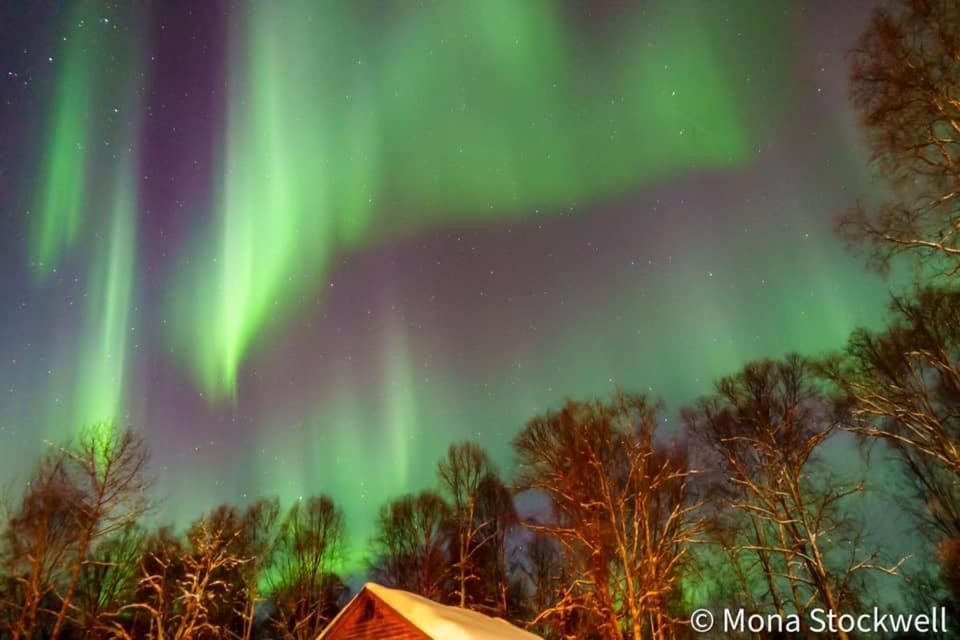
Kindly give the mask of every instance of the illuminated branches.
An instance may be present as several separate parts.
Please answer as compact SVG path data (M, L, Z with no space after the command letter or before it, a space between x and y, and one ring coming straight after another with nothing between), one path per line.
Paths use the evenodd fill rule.
M50 637L54 640L58 638L68 615L71 611L73 597L85 566L92 561L89 557L92 549L100 542L109 539L114 534L137 524L147 508L145 492L148 486L144 473L148 455L143 439L129 432L113 435L113 429L97 427L82 436L77 446L63 450L75 485L80 492L73 510L77 535L69 577L62 592L58 592L60 604Z
M148 545L148 549L141 563L141 574L136 601L126 606L123 610L135 613L131 630L119 622L114 623L112 630L115 637L130 640L134 638L185 640L193 638L222 637L221 628L215 623L214 610L234 587L227 578L241 565L251 559L237 556L233 544L240 535L239 531L202 519L190 529L187 548L162 531Z
M836 384L849 414L849 428L864 437L883 441L894 451L909 482L907 509L916 519L921 534L935 546L947 585L957 589L952 565L960 535L960 293L953 289L925 288L908 297L896 298L892 304L894 316L885 330L878 332L859 330L852 335L844 352L823 364L824 374Z
M76 445L59 448L40 464L18 506L6 524L3 549L3 568L9 587L0 607L4 612L0 619L12 638L31 638L43 627L46 637L58 638L67 627L96 628L127 584L128 570L116 564L118 560L130 560L122 541L137 524L147 507L145 494L148 484L144 478L147 450L141 438L131 433L112 435L112 429L94 428L85 433ZM82 609L74 603L79 588L88 597L95 588L96 601L86 600Z
M849 405L853 429L864 435L882 438L897 447L904 447L935 459L954 474L960 474L960 419L957 412L960 407L960 293L950 290L924 289L911 298L900 298L893 301L895 316L889 328L879 334L861 330L853 334L844 353L830 361L825 368L826 375L842 390Z
M729 514L740 514L732 521L735 529L715 539L739 567L752 556L760 573L759 582L767 592L768 602L779 613L803 614L816 602L839 615L844 605L857 604L856 580L864 569L895 573L899 565L885 567L878 563L876 553L860 552L859 533L844 508L845 499L864 490L862 483L846 483L824 471L818 460L823 446L841 427L828 398L821 392L806 360L794 355L781 362L763 361L747 365L740 373L720 380L716 394L701 401L695 409L686 412L686 423L714 455L725 490L718 496ZM849 555L839 552L847 548L853 550Z
M866 243L877 265L886 268L892 257L906 253L929 267L932 274L956 274L960 268L960 215L957 210L960 193L960 96L956 93L960 82L960 60L956 55L960 42L960 6L948 0L909 0L895 5L887 5L877 10L853 55L851 86L854 103L866 132L874 160L893 188L892 196L878 208L860 207L840 220L840 228L850 240Z
M675 620L670 613L670 601L679 595L679 580L690 543L694 540L701 526L687 488L691 475L683 450L658 445L655 441L657 407L642 396L617 393L608 401L568 402L561 411L531 420L513 442L517 457L520 488L541 492L549 499L553 513L541 520L526 523L528 527L561 543L569 577L558 600L537 615L533 622L587 614L603 638L673 637Z
M957 415L960 374L958 363L958 302L953 280L960 271L960 99L960 6L947 0L906 0L877 9L852 58L852 95L868 137L875 162L891 188L891 195L879 208L860 207L839 223L847 238L867 247L876 264L886 269L896 256L908 256L918 268L920 289L893 301L894 319L886 330L878 332L855 331L843 353L824 364L824 374L838 386L850 412L851 429L867 439L880 439L893 449L909 482L910 496L904 504L917 519L921 533L937 547L943 582L960 594L955 578L956 544L960 537L960 448Z
M72 484L64 454L58 452L44 459L33 476L17 507L5 524L2 554L5 589L0 607L0 624L12 640L32 638L38 626L40 614L46 614L55 590L66 576L71 565L70 555L78 540L73 507L81 498L80 491Z
M453 601L462 607L488 608L505 616L508 584L505 568L505 538L516 519L512 496L493 469L487 454L477 444L467 442L450 446L446 457L438 463L438 476L443 494L447 497L451 506L450 521L452 530L450 554L453 560Z

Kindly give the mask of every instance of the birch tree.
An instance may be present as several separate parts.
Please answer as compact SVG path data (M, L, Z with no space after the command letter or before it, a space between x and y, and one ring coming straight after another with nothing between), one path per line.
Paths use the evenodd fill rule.
M598 634L608 640L674 637L678 620L671 614L671 603L680 598L680 581L689 549L701 526L687 488L692 473L681 448L664 446L655 442L659 406L643 396L617 393L608 401L567 402L562 409L531 420L513 442L518 462L518 487L542 493L549 499L552 510L550 517L525 523L531 530L549 536L561 544L569 566L569 582L558 601L538 615L533 624L555 617L586 615L594 621Z
M906 256L933 275L955 275L960 268L960 124L960 56L960 5L950 0L907 0L880 5L852 54L851 91L877 169L891 187L890 196L877 206L859 206L839 221L843 234L857 246L866 246L875 264L885 269L895 256Z
M743 529L738 536L720 541L736 562L753 555L761 572L760 579L776 612L804 615L815 603L838 615L859 605L858 580L868 569L895 574L900 564L881 565L879 553L862 540L860 528L844 508L848 500L864 491L863 483L830 475L819 461L823 445L835 436L842 425L830 401L819 388L806 360L792 355L781 362L763 361L747 365L740 373L718 381L716 394L701 401L696 408L685 412L686 423L715 454L730 490L724 497L727 508L740 514Z

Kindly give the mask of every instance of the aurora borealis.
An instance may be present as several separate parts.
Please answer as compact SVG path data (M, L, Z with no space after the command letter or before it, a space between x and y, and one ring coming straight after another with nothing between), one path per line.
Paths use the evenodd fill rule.
M285 502L323 490L341 501L356 539L363 539L384 499L432 483L435 461L452 441L475 438L506 467L510 439L527 418L570 397L606 394L614 385L661 395L673 411L749 359L795 351L813 354L839 346L855 325L880 322L890 283L869 272L832 234L832 216L875 189L848 101L845 56L870 9L829 3L592 3L495 0L487 2L178 3L0 6L0 454L5 482L18 478L50 439L63 438L85 424L112 421L144 430L153 449L155 476L164 496L160 517L182 523L220 502L278 494Z

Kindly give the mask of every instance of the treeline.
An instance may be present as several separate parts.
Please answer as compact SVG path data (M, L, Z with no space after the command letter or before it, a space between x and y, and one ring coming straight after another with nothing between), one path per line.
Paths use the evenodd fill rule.
M643 395L615 392L609 399L572 402L529 421L514 439L515 469L504 479L477 443L455 443L438 463L436 489L400 497L382 506L370 544L370 578L441 601L509 619L549 638L672 638L686 635L685 617L693 606L741 607L755 612L803 613L814 607L840 612L859 611L875 603L873 573L912 579L902 588L929 604L952 606L960 592L956 559L960 541L960 447L956 419L960 393L960 292L929 289L896 304L896 314L885 332L856 332L844 352L815 362L796 356L753 363L716 384L716 392L682 411L683 427L660 433L664 415L659 403ZM147 448L138 436L101 427L88 432L72 445L51 449L4 520L0 550L0 631L10 638L315 638L350 595L340 575L347 536L342 510L325 495L302 499L283 511L275 498L242 506L224 505L201 517L184 532L148 528ZM866 535L860 511L865 483L833 474L821 455L838 437L853 457L858 451L846 433L887 443L912 491L906 505L930 543L939 571L883 555L882 537ZM531 515L521 518L515 506L518 492L532 497Z
M445 602L507 618L548 638L675 638L689 634L686 617L695 606L742 607L749 612L801 614L815 607L839 613L865 610L877 601L880 580L899 584L908 606L946 606L952 621L960 619L960 370L960 211L960 60L960 7L956 3L910 0L878 10L853 55L852 93L879 170L892 187L880 205L859 207L840 220L842 234L881 268L913 266L917 282L912 292L895 298L884 330L855 332L841 352L814 359L797 356L755 362L716 383L714 392L681 411L681 425L663 429L665 414L657 399L617 391L609 399L572 402L529 421L513 439L514 467L502 476L476 443L455 444L438 464L436 487L383 504L369 546L369 575L375 580ZM349 596L340 572L347 535L342 512L332 497L317 495L282 509L276 499L219 507L182 532L148 527L147 450L135 434L99 429L48 453L4 515L0 548L0 634L17 640L31 638L314 638ZM909 559L889 555L882 531L867 531L862 510L867 496L913 518L918 556ZM862 479L866 452L881 460L902 489L880 492ZM845 452L850 464L829 464L827 453ZM522 493L535 508L521 516L516 506Z

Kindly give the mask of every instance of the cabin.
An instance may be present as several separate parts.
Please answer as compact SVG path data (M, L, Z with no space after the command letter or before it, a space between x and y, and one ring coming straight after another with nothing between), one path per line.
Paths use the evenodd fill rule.
M439 604L423 597L402 590L387 588L374 583L366 583L363 588L330 623L316 640L536 640L540 637L513 626L504 620L461 608Z

